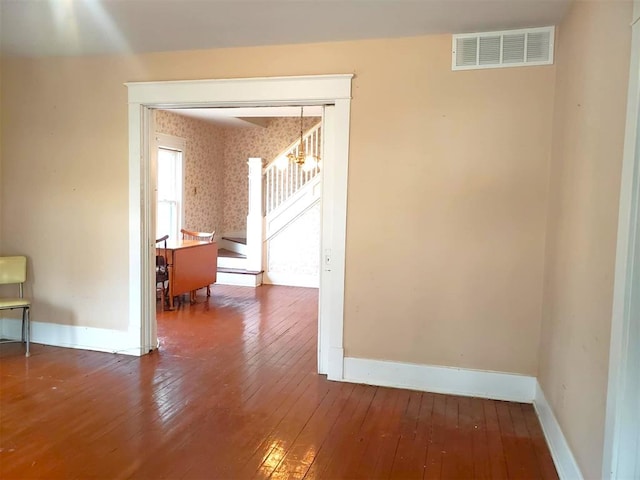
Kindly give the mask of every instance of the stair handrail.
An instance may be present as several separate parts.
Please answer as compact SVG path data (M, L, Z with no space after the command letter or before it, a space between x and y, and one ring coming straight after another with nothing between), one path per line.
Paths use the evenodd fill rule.
M322 166L318 163L302 167L295 163L290 161L288 157L290 153L297 155L300 143L299 139L292 143L265 166L263 170L264 196L263 206L265 215L273 212L310 181L317 176ZM302 137L306 153L321 158L322 139L321 122L320 122L308 130Z

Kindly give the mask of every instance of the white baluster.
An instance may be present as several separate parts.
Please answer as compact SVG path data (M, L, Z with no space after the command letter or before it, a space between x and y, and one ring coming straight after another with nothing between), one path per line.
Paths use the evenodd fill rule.
M320 171L318 163L313 164L313 168L302 168L295 163L288 161L285 166L281 165L276 166L277 158L264 169L264 192L265 212L269 213L277 209L316 176ZM322 158L322 140L321 123L304 135L302 140L307 154L316 158ZM300 140L294 143L281 156L285 159L290 152L296 156L299 152Z
M271 166L266 170L265 179L265 207L267 212L271 211L271 207L270 203L271 201L270 190L270 184Z
M287 170L287 179L289 187L289 195L291 195L294 191L295 193L295 187L293 181L293 170L291 165L290 164Z
M266 189L267 201L266 203L268 212L272 211L272 195L271 191L272 185L272 177L273 165L272 165L268 168L266 177L267 179L267 184Z

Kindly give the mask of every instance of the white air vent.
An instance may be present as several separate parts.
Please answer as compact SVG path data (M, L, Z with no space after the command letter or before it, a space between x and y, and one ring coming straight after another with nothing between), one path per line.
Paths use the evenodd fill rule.
M548 27L503 31L453 35L452 70L458 70L553 64L554 37L555 27Z

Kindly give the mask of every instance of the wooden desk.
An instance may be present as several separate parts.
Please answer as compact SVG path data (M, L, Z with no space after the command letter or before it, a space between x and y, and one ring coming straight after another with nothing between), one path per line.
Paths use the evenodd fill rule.
M175 296L206 287L216 282L217 268L217 257L218 247L216 242L209 242L193 240L180 240L176 243L168 243L166 251L169 269L169 306L173 309L173 300ZM157 255L164 255L165 248L157 248Z

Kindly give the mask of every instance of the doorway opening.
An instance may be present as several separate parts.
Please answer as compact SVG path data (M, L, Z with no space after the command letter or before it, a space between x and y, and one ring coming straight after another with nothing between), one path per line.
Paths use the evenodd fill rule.
M199 289L186 301L186 293L170 299L168 293L156 297L165 303L156 303L160 346L173 345L178 337L168 338L175 330L167 327L180 319L187 329L191 316L166 311L178 308L200 316L200 322L214 322L223 310L230 319L248 302L269 301L271 296L248 292L239 296L240 289L226 289L223 285L238 286L251 290L263 284L314 288L316 312L320 263L322 121L324 106L277 107L208 108L188 109L177 108L152 110L156 158L151 155L151 170L157 171L157 198L155 214L156 238L169 237L170 258L178 259L179 283L187 276L197 276L199 266L185 264L186 257L177 250L183 238L176 235L183 229L196 232L215 232L214 239L219 257L211 262L210 269L218 272L215 286ZM290 160L289 155L298 152L301 142L312 157L302 165ZM283 289L294 297L299 294L295 289ZM210 315L201 315L206 308Z
M153 110L155 141L158 145L157 158L152 157L152 170L157 166L156 239L169 235L169 244L175 244L180 239L174 234L182 229L194 232L213 232L218 248L217 276L216 283L252 287L268 284L319 288L322 161L322 130L323 106L279 107L209 108L188 109L178 108ZM174 167L172 154L184 152L184 177L178 163ZM300 165L296 156L303 152L307 152ZM166 148L167 138L174 142Z
M329 105L324 118L325 132L322 194L323 198L320 285L318 321L318 372L327 374L330 379L341 380L343 376L343 329L347 175L351 86L352 74L318 76L164 82L129 83L130 173L130 203L129 207L130 229L130 311L129 334L139 340L141 355L156 347L154 278L155 236L153 229L153 206L155 202L150 165L150 151L152 128L152 109L183 108L300 105Z

